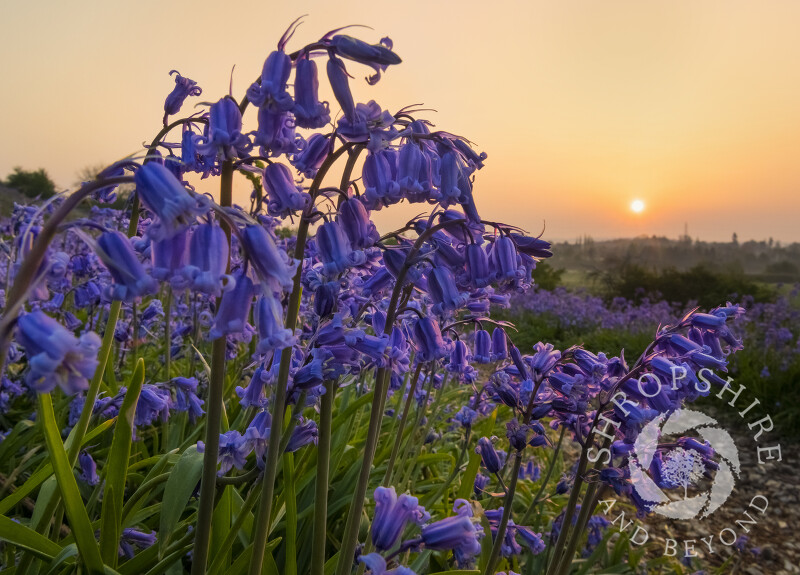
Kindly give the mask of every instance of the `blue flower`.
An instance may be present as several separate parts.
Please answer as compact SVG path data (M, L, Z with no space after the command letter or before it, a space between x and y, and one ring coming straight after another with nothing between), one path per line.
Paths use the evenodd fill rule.
M262 280L274 291L279 291L292 288L294 281L293 277L297 267L297 263L290 263L287 253L278 248L271 234L260 225L248 225L242 231L242 243L248 259Z
M316 423L312 420L308 419L303 419L301 416L300 422L293 430L285 450L287 453L296 451L301 448L312 443L317 444L318 431Z
M100 481L97 471L96 463L88 452L82 449L79 454L78 460L81 471L79 477L89 485L93 486L97 485Z
M157 220L150 225L147 232L149 237L156 241L172 237L192 222L195 217L208 211L209 204L190 195L182 184L169 169L157 162L148 162L140 167L135 173L134 178L137 193L145 207L156 215Z
M279 301L271 295L264 295L260 296L255 311L255 319L260 339L256 348L256 353L263 354L273 350L291 346L295 343L295 338L291 330L284 327L283 311Z
M93 376L98 364L97 354L101 341L98 335L93 332L85 333L78 339L58 322L41 311L35 311L21 317L17 324L17 339L24 349L28 359L29 371L26 380L36 391L43 393L50 392L57 386L61 387L65 393L72 394L88 388L88 378Z
M151 547L157 542L156 532L152 531L148 533L132 528L124 528L121 534L121 538L119 546L119 555L131 560L134 556L134 546L143 549Z
M168 120L168 116L177 114L180 110L185 100L190 96L197 96L202 93L202 89L198 86L196 82L181 75L175 70L171 70L170 75L175 74L175 86L172 91L167 97L165 101L164 108L165 112L163 122L166 126Z
M292 156L290 160L293 166L302 174L307 178L314 178L317 172L324 161L332 151L333 140L327 136L319 133L314 133L309 139L304 142L303 147Z
M218 297L222 291L234 288L234 279L226 273L229 255L229 249L225 233L220 226L210 223L196 226L192 234L189 247L189 263L181 272L189 282L192 290Z
M339 204L338 217L338 221L344 230L352 246L357 249L365 249L373 246L380 238L380 236L374 223L370 220L368 211L364 205L360 200L354 198L350 198Z
M379 80L381 72L385 71L389 65L395 65L402 62L399 56L392 51L392 41L388 38L383 38L380 44L371 45L361 40L345 35L336 35L331 38L330 43L333 49L338 55L371 67L376 70L376 74L367 78L368 84L374 84Z
M458 291L454 277L451 271L446 267L434 267L427 273L428 292L434 303L431 309L434 314L442 315L465 306L469 298L469 294Z
M220 468L218 475L223 475L233 468L242 469L246 462L246 457L252 449L244 437L237 430L232 430L220 435L220 439L218 457Z
M223 160L230 160L241 157L245 157L252 148L252 143L246 135L242 133L242 116L237 103L231 97L226 96L210 106L209 120L203 140L197 147L198 152L205 155L212 155Z
M497 327L493 330L492 337L492 346L491 361L497 361L508 358L508 343L505 331L501 327Z
M302 128L316 129L324 126L331 120L327 102L320 102L318 98L318 90L319 82L316 62L308 58L303 58L298 61L296 66L295 93L296 102L293 111L295 115L297 125Z
M398 498L394 487L377 487L374 492L375 509L371 529L372 542L379 551L386 551L392 548L398 541L409 522L421 525L431 517L424 508L418 504L418 499L409 495L403 494Z
M422 317L415 322L413 329L413 336L417 349L417 357L418 361L426 362L436 359L440 359L449 353L452 348L452 344L444 341L438 324L428 317Z
M387 569L386 561L382 556L377 553L371 553L369 554L358 556L358 562L364 564L367 571L373 575L416 575L414 571L407 567L403 566L398 566L392 569Z
M295 121L290 112L275 111L267 107L260 107L258 111L258 128L254 135L254 144L260 146L262 155L268 155L274 157L283 154L293 154L297 152L302 141L295 133Z
M495 474L502 468L505 462L505 456L502 451L496 450L494 446L493 441L486 437L481 437L478 442L475 452L481 456L481 460L483 465L490 473Z
M267 58L263 67L260 82L253 83L247 91L247 97L254 105L280 111L286 111L291 110L294 104L291 96L287 90L287 83L291 72L292 64L290 57L282 50L275 50Z
M471 558L480 553L481 549L479 540L483 533L481 528L476 526L472 519L472 510L468 501L461 499L457 499L454 505L455 515L422 527L421 537L426 548L434 550L453 550L454 554L459 565L467 563Z
M327 73L330 84L335 97L349 123L355 122L355 106L352 94L349 87L348 74L342 60L332 55L331 55L327 64Z
M481 329L475 331L474 351L472 356L472 360L480 364L488 364L491 360L490 354L491 344L491 337L488 331Z
M127 236L117 231L109 231L100 235L97 240L97 254L112 276L113 282L109 289L111 299L129 302L156 292L158 288L157 282L146 273L133 250Z
M224 335L242 332L247 324L254 293L253 281L244 273L239 273L235 278L235 287L223 294L214 324L209 333L209 339L214 340Z
M319 258L323 265L324 273L330 276L334 276L340 274L347 269L365 263L366 257L363 251L352 249L349 241L341 225L337 221L324 222L318 229L316 236L316 242Z

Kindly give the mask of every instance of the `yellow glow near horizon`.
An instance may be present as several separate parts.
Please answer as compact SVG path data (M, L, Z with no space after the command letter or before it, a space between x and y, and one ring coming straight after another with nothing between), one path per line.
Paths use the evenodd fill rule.
M641 200L637 199L631 203L630 208L633 212L638 214L644 211L645 207L645 203Z

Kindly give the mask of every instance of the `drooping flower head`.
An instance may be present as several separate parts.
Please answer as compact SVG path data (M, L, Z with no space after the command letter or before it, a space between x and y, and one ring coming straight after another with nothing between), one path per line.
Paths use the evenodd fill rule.
M175 85L171 93L167 96L164 106L164 115L163 122L166 126L168 120L168 116L177 114L180 110L185 100L190 96L197 96L201 94L202 90L195 81L183 76L176 70L171 70L170 75L175 75Z

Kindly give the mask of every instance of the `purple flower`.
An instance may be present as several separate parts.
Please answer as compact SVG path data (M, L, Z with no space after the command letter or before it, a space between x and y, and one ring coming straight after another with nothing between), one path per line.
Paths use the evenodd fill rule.
M490 353L491 337L487 330L480 329L475 332L474 352L472 356L472 360L480 364L485 364L491 362Z
M267 58L263 67L260 81L251 85L247 92L247 97L254 105L280 111L287 111L293 108L294 103L291 96L287 90L287 83L291 72L292 64L290 57L282 50L275 50Z
M190 96L197 96L201 94L202 90L195 81L182 76L175 70L171 70L170 75L175 74L175 86L172 91L167 97L165 101L164 108L165 112L163 122L166 126L168 120L168 116L177 114L180 110L185 100Z
M302 148L291 157L291 163L297 170L307 178L312 178L316 176L317 172L324 161L332 151L333 140L327 136L319 133L315 133L305 142Z
M373 575L416 575L414 571L407 567L403 566L398 566L392 569L387 569L386 560L380 555L374 552L369 554L358 556L358 562L364 564L367 571Z
M252 449L246 439L237 430L232 430L220 435L220 439L218 461L220 465L220 469L217 475L223 475L233 468L242 469L246 462L246 458Z
M417 359L424 362L442 358L449 353L452 348L452 344L444 342L438 323L426 316L419 319L415 322L413 329L413 336L417 349Z
M418 504L418 499L409 495L403 494L398 497L394 487L377 487L374 492L375 510L371 530L372 541L378 551L388 551L397 543L409 521L421 526L431 517L424 508Z
M85 333L78 339L58 322L41 311L35 311L21 317L17 324L17 337L28 359L29 370L26 380L37 392L48 393L58 386L66 393L72 394L88 388L88 378L93 376L98 364L97 354L101 341L98 335L93 332Z
M242 133L242 116L237 103L231 97L226 96L210 106L209 120L203 140L197 147L198 152L204 155L210 155L225 160L231 160L236 158L245 157L252 148L252 144L247 136Z
M248 259L258 274L260 279L266 283L274 292L292 288L294 281L293 277L296 270L297 263L290 263L288 255L278 248L271 234L260 225L248 225L242 231L242 243Z
M265 294L260 297L257 303L255 311L255 319L260 339L256 348L256 353L263 354L273 350L288 347L294 344L295 339L291 330L284 327L283 312L280 302L274 296Z
M421 529L421 537L426 548L434 550L453 550L457 561L460 565L467 562L481 551L479 540L483 533L481 528L475 525L472 519L472 510L468 501L461 499L456 499L454 506L455 515L425 526Z
M89 485L93 486L97 485L100 481L97 471L96 463L88 452L82 449L79 454L78 460L81 471L79 477Z
M327 102L320 102L318 98L318 90L319 82L316 62L308 58L302 58L296 63L295 96L296 101L293 109L297 125L302 128L316 129L324 126L331 120Z
M322 224L317 231L316 242L319 258L322 263L325 274L332 276L340 274L348 268L365 264L366 256L363 251L353 250L347 237L341 225L335 221L330 221Z
M486 437L481 437L478 442L475 452L481 456L481 460L483 465L490 473L495 474L502 468L505 462L505 456L502 451L497 451L494 446L493 441L495 438L490 439Z
M155 214L157 218L149 227L147 233L149 237L156 241L172 237L192 222L195 217L208 211L209 204L190 195L183 185L168 168L157 162L147 162L135 171L134 178L137 194L146 208Z
M330 42L333 49L338 55L371 67L376 70L376 74L367 78L368 84L374 84L379 80L381 72L385 71L389 65L395 65L402 62L399 56L392 51L392 41L388 38L383 38L379 44L370 45L363 41L346 35L336 35L331 38Z
M318 429L315 422L309 419L307 420L301 417L300 422L294 429L286 446L285 452L293 452L311 443L317 444Z
M134 546L143 549L153 546L157 542L156 532L152 531L148 533L132 528L123 528L119 548L119 555L131 560L134 556Z
M130 241L125 235L117 231L109 231L100 235L97 240L97 254L112 276L113 282L108 288L110 299L130 302L147 295L155 293L159 287L153 278L146 274L145 269L139 261L131 246Z
M210 223L198 225L194 230L191 237L189 249L189 263L182 271L183 276L190 282L190 289L217 297L224 291L235 287L232 277L226 273L228 263L229 249L225 233L220 226Z
M252 281L245 273L239 273L235 278L235 284L233 288L223 294L213 327L209 333L209 339L214 340L224 335L243 332L247 323L255 289Z

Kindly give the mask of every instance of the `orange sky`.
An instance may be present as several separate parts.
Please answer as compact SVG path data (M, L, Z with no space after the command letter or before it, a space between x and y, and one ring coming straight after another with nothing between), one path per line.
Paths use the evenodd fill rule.
M3 3L0 12L0 177L16 166L45 167L60 186L70 186L78 169L128 155L158 130L165 97L174 84L168 73L173 67L203 86L203 99L215 100L227 92L231 66L235 64L234 95L240 98L288 23L301 13L310 13L289 48L312 41L331 28L356 22L374 27L357 33L372 42L388 34L404 61L372 88L360 81L353 84L356 100L375 99L390 111L419 101L439 111L428 116L438 127L470 138L490 155L476 182L476 199L483 217L520 225L537 234L546 222L548 239L573 239L584 234L600 238L655 234L677 237L687 221L691 236L727 241L735 230L741 238L800 241L800 39L800 3L793 1L614 1L480 2L469 0L298 2L235 2L236 11L223 11L223 3L179 1L123 3L105 1ZM421 211L417 205L380 212L377 221L383 230ZM647 204L643 214L633 215L628 206L637 197ZM368 70L354 66L350 70L360 80ZM253 111L244 120L254 130Z

